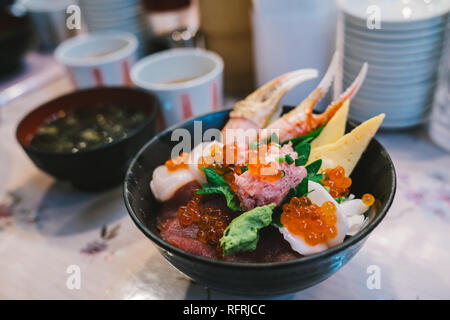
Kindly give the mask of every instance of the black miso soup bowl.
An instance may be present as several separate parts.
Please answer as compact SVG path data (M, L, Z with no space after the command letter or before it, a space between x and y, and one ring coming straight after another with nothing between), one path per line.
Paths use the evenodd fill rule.
M353 183L350 191L358 197L365 193L372 193L377 200L367 215L369 220L365 227L353 237L349 237L341 244L321 253L285 262L263 263L238 263L219 261L194 255L171 245L160 238L156 225L156 218L160 205L153 196L149 187L153 170L170 158L171 148L179 142L171 140L171 131L176 128L184 128L190 131L193 139L194 121L202 121L202 131L212 128L222 128L227 121L229 110L211 113L186 121L159 134L143 147L133 160L126 174L124 186L125 203L131 217L140 230L155 244L169 263L193 280L207 287L231 294L256 297L267 296L276 296L298 291L312 286L328 278L349 261L360 249L369 235L385 216L393 200L396 188L396 178L394 166L386 150L373 138L351 176ZM348 131L355 125L348 125Z
M112 187L121 183L129 164L133 157L147 141L153 138L156 132L155 124L159 102L155 96L137 89L122 87L104 87L79 90L59 97L41 105L25 116L18 125L16 132L16 136L19 143L36 166L48 174L58 179L72 183L76 188L91 191L99 191ZM35 133L53 116L61 111L68 111L79 108L87 108L99 104L112 104L143 111L149 114L148 120L141 126L135 129L124 138L100 146L75 153L65 152L50 152L29 147L31 140Z

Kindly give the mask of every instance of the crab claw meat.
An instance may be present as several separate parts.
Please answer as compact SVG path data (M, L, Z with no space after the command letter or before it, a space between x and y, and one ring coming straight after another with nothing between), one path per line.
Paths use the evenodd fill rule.
M267 128L280 130L280 140L287 140L297 136L299 136L310 130L310 125L312 112L317 103L319 102L328 91L332 83L335 74L339 65L339 54L337 51L333 57L331 62L324 76L317 87L295 108L279 119L270 124Z
M327 108L322 114L317 115L311 114L317 128L319 126L323 123L328 121L339 109L347 100L351 100L356 94L359 90L367 74L368 68L368 64L364 63L358 75L350 86L348 87L346 91L339 96L338 99L331 103Z
M332 60L325 74L316 89L311 92L306 99L305 99L294 109L288 113L283 117L288 120L292 123L297 123L306 119L312 112L317 103L323 98L328 91L333 81L335 75L337 71L339 64L339 54L337 51L333 56Z
M295 71L289 72L267 83L248 96L243 100L238 102L230 113L230 121L234 118L243 118L252 121L257 128L264 128L274 112L278 109L278 104L287 92L297 85L305 81L316 78L318 74L317 70L313 69L301 69Z
M301 103L291 111L273 123L268 126L268 128L281 128L280 136L280 140L286 140L312 132L333 117L334 115L346 101L351 99L358 91L362 84L366 76L368 68L368 64L364 63L360 72L348 89L342 94L339 97L336 101L332 102L322 114L313 114L313 110L317 103L326 93L330 87L338 66L339 54L336 52L326 73L317 88Z

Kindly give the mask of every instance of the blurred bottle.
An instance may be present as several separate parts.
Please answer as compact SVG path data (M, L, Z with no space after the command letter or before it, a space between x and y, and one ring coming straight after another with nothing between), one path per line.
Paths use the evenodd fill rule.
M21 0L16 2L25 7L29 14L30 15L34 30L38 38L39 44L39 50L44 52L53 50L61 43L65 40L76 35L79 32L75 29L68 29L66 26L67 13L66 12L68 6L76 3L76 0Z
M200 22L201 30L205 37L205 45L207 49L217 52L223 58L225 63L224 76L224 87L227 94L240 96L250 93L254 88L254 72L250 20L251 0L199 0L200 16Z
M336 47L336 34L338 9L336 0L253 0L253 7L252 18L257 85L260 86L266 82L286 72L302 68L317 68L320 74L319 79L307 82L291 90L282 101L287 104L297 105L318 85L320 78L326 71ZM331 98L331 93L319 104L319 108L326 106Z
M149 22L155 35L153 42L154 51L158 51L166 49L181 47L193 47L198 45L198 5L196 0L143 0L144 7L148 14Z
M429 128L429 132L432 139L437 145L450 152L450 21L447 26L445 48L442 56L439 75L440 77L438 88L436 92L435 100L432 111Z

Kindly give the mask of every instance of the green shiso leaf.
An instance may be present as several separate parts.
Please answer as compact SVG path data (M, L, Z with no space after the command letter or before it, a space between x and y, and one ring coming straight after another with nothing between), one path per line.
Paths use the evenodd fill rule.
M324 125L323 125L319 127L319 128L312 132L308 134L302 136L287 140L281 143L283 145L288 143L291 142L294 146L304 141L305 140L309 139L308 143L314 139L320 134L324 127Z
M197 194L220 194L224 195L227 202L227 206L234 211L240 211L242 210L240 206L239 201L236 195L224 178L215 171L214 169L206 167L202 167L208 182L207 184L203 184L201 189L197 191Z

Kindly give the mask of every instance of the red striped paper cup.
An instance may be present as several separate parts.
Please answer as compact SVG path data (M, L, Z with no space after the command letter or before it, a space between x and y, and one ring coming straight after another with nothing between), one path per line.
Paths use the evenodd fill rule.
M75 85L79 88L83 88L103 86L131 86L130 69L137 59L137 52L138 40L133 34L122 32L104 32L82 35L65 41L55 50L55 56L58 61L66 66Z
M165 121L169 126L191 117L221 109L223 105L223 87L222 83L224 63L221 57L215 53L202 49L183 48L168 50L151 55L138 61L133 67L131 73L132 82L138 87L156 94L160 100Z

